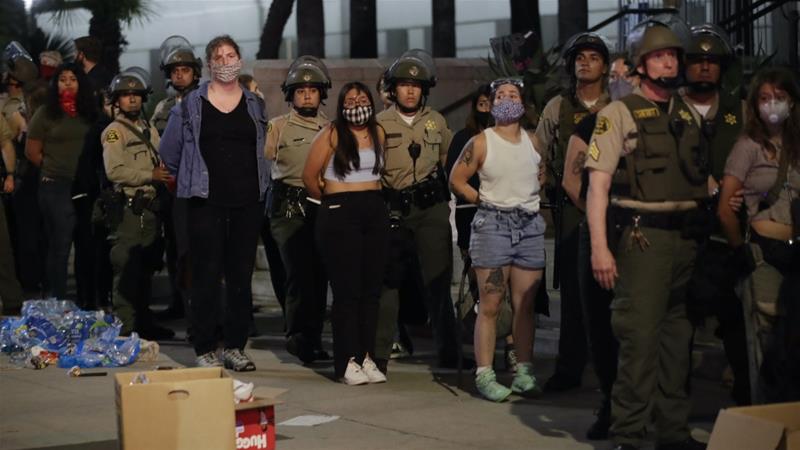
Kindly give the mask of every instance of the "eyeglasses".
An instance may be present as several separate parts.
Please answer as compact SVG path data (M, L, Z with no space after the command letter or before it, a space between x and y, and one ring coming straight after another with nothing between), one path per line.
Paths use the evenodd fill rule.
M370 99L364 98L359 100L349 99L344 101L343 106L346 108L352 108L358 106L362 106L366 107L371 105L371 104L369 100Z

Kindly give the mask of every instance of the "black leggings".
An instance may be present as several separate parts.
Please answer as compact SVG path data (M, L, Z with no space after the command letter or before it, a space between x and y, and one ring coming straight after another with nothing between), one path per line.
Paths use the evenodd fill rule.
M188 222L192 277L190 304L194 351L199 355L216 350L217 346L216 328L222 316L224 347L243 349L247 341L251 311L251 282L254 266L257 243L265 204L259 202L240 207L215 206L204 199L193 198L189 201ZM226 301L223 315L221 314L220 287L223 276L225 280Z
M316 234L333 291L332 323L335 373L337 378L344 376L349 358L354 357L360 364L366 354L374 355L374 350L378 311L378 301L386 268L389 239L389 222L387 209L380 191L361 191L332 194L324 197L317 217Z

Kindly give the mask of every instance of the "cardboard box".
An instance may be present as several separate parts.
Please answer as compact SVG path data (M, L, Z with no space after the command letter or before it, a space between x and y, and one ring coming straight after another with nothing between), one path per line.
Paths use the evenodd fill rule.
M115 378L116 402L120 448L127 450L177 450L202 449L235 450L235 429L232 379L222 368L193 368L175 370L116 373ZM138 373L144 373L150 381L146 384L129 384Z
M800 402L730 408L720 411L714 426L707 450L800 450Z
M286 390L260 387L254 390L254 401L235 405L236 425L236 450L274 450L276 437L274 406L283 402L274 399Z

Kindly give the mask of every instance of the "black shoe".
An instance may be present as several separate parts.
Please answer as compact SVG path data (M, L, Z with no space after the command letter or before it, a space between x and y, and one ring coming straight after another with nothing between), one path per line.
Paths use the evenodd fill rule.
M311 363L315 360L315 352L313 348L303 336L299 334L295 334L288 337L286 341L286 348L289 353L297 357L302 362L306 364Z
M631 444L619 444L614 447L613 446L613 450L638 450L638 447L635 446Z
M680 442L664 444L659 444L655 446L656 450L704 450L707 448L707 444L700 442L690 437L685 440Z
M610 415L610 411L604 407L597 413L597 419L586 432L586 438L589 440L607 440L609 435L609 429L611 424Z
M544 386L544 392L563 392L575 389L581 386L581 382L557 373L550 377L547 381Z
M174 305L170 305L167 309L154 313L155 317L161 320L175 320L180 319L185 317L185 312L182 306L178 307Z
M314 354L314 360L317 361L328 361L332 360L332 357L328 352L321 348L317 348L313 350Z
M141 338L152 341L169 340L175 338L175 333L173 330L153 324L152 324L138 328L135 330Z

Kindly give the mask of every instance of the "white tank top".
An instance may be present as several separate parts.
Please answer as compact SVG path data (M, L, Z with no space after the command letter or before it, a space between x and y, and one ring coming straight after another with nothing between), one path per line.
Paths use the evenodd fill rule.
M538 213L540 204L538 174L541 157L535 150L527 132L521 130L521 138L519 143L512 143L502 138L489 127L484 131L487 145L485 161L478 172L480 180L479 197L481 202L504 208L519 208Z

